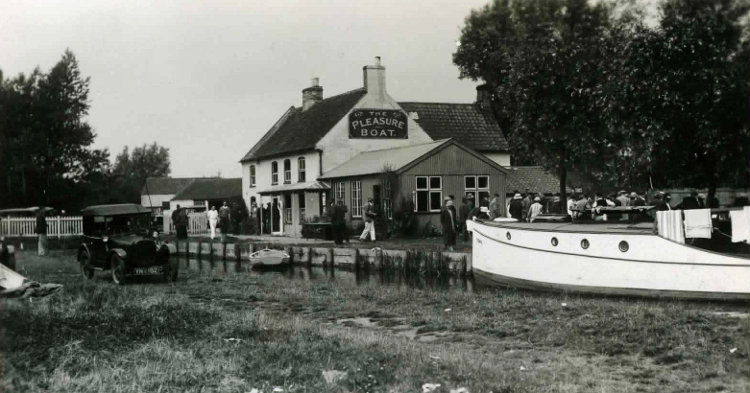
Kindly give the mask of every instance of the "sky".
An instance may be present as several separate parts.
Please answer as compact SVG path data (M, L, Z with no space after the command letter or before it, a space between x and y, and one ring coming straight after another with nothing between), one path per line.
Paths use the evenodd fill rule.
M319 77L326 97L362 87L362 66L374 63L374 56L380 56L386 69L387 92L398 101L449 102L474 102L476 82L461 79L452 58L466 16L490 0L384 0L372 1L344 0L188 1L58 1L0 0L0 66L6 78L32 71L36 66L46 72L58 62L66 49L70 49L78 60L82 75L90 77L90 110L87 120L97 134L94 148L108 148L113 159L126 146L134 147L155 142L170 149L172 177L214 176L239 177L241 173L240 159L290 106L301 106L301 89L310 86L312 77Z

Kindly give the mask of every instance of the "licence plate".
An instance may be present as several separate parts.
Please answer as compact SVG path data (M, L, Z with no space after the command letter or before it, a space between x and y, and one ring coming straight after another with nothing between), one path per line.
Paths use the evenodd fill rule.
M162 272L162 266L150 266L152 267L144 268L135 268L133 272L133 274L138 275L142 275L161 274Z

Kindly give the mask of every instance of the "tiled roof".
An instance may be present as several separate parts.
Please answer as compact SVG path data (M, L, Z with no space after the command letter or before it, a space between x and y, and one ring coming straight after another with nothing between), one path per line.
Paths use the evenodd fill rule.
M291 108L285 114L243 158L241 162L289 153L313 149L319 140L324 137L327 133L366 93L364 87L321 100L305 111L300 108Z
M480 152L509 152L509 146L496 120L489 110L483 110L476 104L434 103L410 102L399 102L398 104L426 131L431 138L435 140L451 138L468 147Z
M176 194L192 182L196 178L182 178L160 177L156 178L150 177L146 179L146 183L141 192L144 195L148 194L157 195L172 195Z
M506 167L508 170L506 189L508 193L515 191L523 192L527 189L534 193L551 194L560 193L560 185L559 178L547 171L542 166L519 166L517 167Z
M174 200L209 200L236 197L242 197L242 178L196 178L191 183L171 199Z
M355 156L349 160L325 173L319 177L320 179L367 175L381 173L386 164L391 170L396 171L449 141L447 140L440 140L432 142L387 149L363 152Z

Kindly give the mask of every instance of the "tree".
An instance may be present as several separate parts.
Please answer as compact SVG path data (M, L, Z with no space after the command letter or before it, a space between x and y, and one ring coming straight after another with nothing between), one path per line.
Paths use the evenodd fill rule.
M708 187L711 200L718 185L746 186L750 184L750 52L747 26L741 21L748 15L749 3L731 0L689 1L667 0L661 6L662 17L656 29L639 28L633 33L628 50L624 54L622 83L616 94L620 109L616 115L617 123L628 135L634 160L640 167L638 171L642 177L647 177L658 187L681 186Z
M566 177L570 168L602 178L601 163L610 162L618 152L618 136L609 133L603 113L607 101L600 99L605 95L610 71L608 59L613 49L608 34L611 23L611 8L602 3L593 5L585 0L532 0L524 1L496 0L491 4L470 14L462 31L459 47L453 58L463 77L486 82L493 91L496 113L515 154L530 157L560 175L560 195L564 207L566 199Z
M171 171L170 166L169 149L161 146L155 142L150 145L145 144L140 147L135 147L130 154L128 147L124 147L122 152L116 157L112 173L112 181L115 185L116 195L115 199L119 202L140 202L140 197L141 191L148 177L164 177L169 175Z
M58 207L71 209L76 207L89 176L105 168L108 161L108 152L104 150L93 150L89 148L96 135L84 119L89 110L88 94L89 79L81 76L76 57L67 49L60 61L46 74L36 69L28 77L22 74L11 80L2 81L0 99L0 139L5 140L0 146L1 154L0 176L4 180L0 186L1 203L8 205L50 204Z

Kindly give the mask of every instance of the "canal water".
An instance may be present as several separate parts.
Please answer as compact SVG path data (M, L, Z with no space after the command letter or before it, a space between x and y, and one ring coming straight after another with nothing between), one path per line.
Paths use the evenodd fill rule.
M223 261L219 258L213 260L189 258L180 258L180 268L195 273L211 275L233 275L238 274L256 276L271 275L284 278L293 281L324 281L353 286L378 284L399 287L418 288L423 289L427 288L474 292L474 282L472 277L425 277L419 274L407 275L397 271L379 271L374 269L362 268L353 271L330 268L319 267L289 266L272 269L249 269L249 262Z

